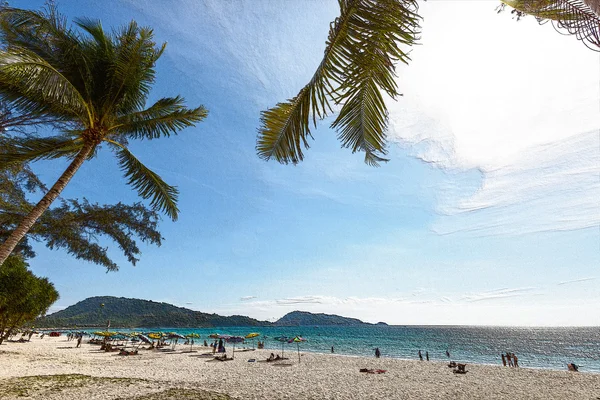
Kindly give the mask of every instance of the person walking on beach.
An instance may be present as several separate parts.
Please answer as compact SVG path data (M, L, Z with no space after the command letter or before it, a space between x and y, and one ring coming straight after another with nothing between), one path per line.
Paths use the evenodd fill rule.
M420 361L424 361L423 360L422 354L420 349L418 352L418 356L420 360Z
M380 352L379 348L376 348L375 350L375 354L376 358L380 358L381 353Z
M427 350L426 353L426 360L429 361L429 355Z
M504 354L505 353L501 353L502 363L505 368L507 364L506 362L506 358Z
M81 344L82 338L82 334L79 334L77 339L77 343L76 347L79 348Z
M518 362L518 357L513 353L512 355L514 367L517 368L519 367Z
M512 359L511 354L512 353L508 352L507 351L506 356L507 363L509 367L513 367Z

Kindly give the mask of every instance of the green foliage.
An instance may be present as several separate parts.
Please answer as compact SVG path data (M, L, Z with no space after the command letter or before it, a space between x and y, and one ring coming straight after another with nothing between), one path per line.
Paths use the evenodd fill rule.
M49 137L34 135L11 140L0 158L0 169L5 169L15 163L62 157L72 158L91 146L92 150L88 157L94 157L101 143L107 142L116 150L119 162L129 182L144 199L151 199L151 205L155 210L165 212L172 220L177 218L177 190L163 182L158 176L127 151L126 146L130 139L154 139L173 134L202 120L208 115L203 107L187 108L180 96L159 99L153 106L145 108L155 77L155 65L166 47L154 42L152 29L138 26L134 21L107 34L98 20L77 19L73 29L51 3L44 11L36 11L5 7L0 8L0 101L6 104L13 113L20 115L24 114L54 122L59 134Z
M0 268L0 343L7 337L10 332L41 315L45 314L48 309L59 297L58 293L52 284L45 278L36 277L27 269L27 265L20 257L10 256Z
M403 46L412 46L417 40L420 19L416 0L338 0L340 7L340 15L331 25L323 59L309 83L293 98L262 113L256 149L259 156L266 160L273 158L282 163L297 163L303 159L302 146L309 148L308 137L312 137L310 130L310 120L316 126L316 117L323 119L332 109L331 102L342 107L339 115L332 125L338 132L338 137L344 147L365 153L365 163L375 166L385 160L386 148L387 109L380 91L394 98L399 95L395 81L395 63L399 61L407 64L410 59Z
M119 203L115 205L103 205L93 204L85 200L62 200L58 206L48 209L32 227L25 238L21 241L15 251L28 259L35 256L30 245L30 240L43 241L51 249L64 249L76 258L100 264L110 270L117 270L119 266L108 257L108 249L98 244L98 240L103 237L113 240L131 263L135 266L141 252L136 242L136 237L144 243L160 245L162 237L157 229L159 216L156 212L148 209L141 202L130 205ZM43 186L27 166L13 164L11 169L0 172L0 240L5 240L33 205L28 202L27 193L43 190Z
M331 325L342 326L364 325L365 323L358 319L320 313L314 314L314 313L298 311L292 311L281 318L273 325L280 326L327 326Z
M519 19L527 15L532 15L541 23L551 22L558 31L565 31L570 34L575 36L580 40L589 48L595 51L600 51L600 2L595 0L502 0L502 4L499 8L499 12L504 10L506 4L514 9L510 12Z
M166 303L143 300L105 296L88 298L65 309L39 319L35 323L36 327L99 326L106 326L106 321L110 319L111 327L175 327L203 327L248 326L264 326L271 324L269 322L256 320L245 316L233 316L227 317L214 314L209 314L174 306Z

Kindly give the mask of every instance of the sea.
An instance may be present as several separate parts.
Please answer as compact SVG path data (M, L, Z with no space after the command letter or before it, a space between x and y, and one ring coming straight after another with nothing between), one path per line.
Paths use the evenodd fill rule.
M498 365L502 365L501 354L508 352L517 354L520 367L559 370L567 370L567 363L575 363L581 372L600 373L600 327L493 327L471 326L406 326L363 325L355 326L253 327L189 328L136 328L136 332L176 332L183 335L194 333L201 335L195 342L212 341L208 336L215 333L223 335L242 336L255 332L261 335L254 340L265 341L265 348L276 350L280 353L299 350L305 352L331 353L332 346L336 354L352 356L374 356L375 348L379 348L382 357L417 360L419 349L424 359L427 352L431 361L446 361ZM306 342L286 344L274 339L281 336L293 337L301 336ZM247 339L244 344L237 344L237 348L253 346L252 339Z

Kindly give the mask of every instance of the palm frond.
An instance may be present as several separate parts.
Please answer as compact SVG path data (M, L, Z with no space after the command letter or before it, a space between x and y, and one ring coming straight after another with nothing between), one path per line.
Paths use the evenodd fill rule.
M155 210L166 213L173 221L177 220L178 214L177 202L179 192L177 188L166 183L155 173L145 166L132 154L123 146L113 141L109 141L114 146L121 170L125 173L125 177L129 179L127 183L137 190L138 194L145 199L151 199L151 207Z
M344 104L332 127L338 129L338 138L344 147L351 148L353 152L361 151L365 153L365 163L372 166L378 166L381 161L389 161L381 156L386 154L385 145L385 130L387 126L387 112L382 96L378 88L371 79L364 79L354 91L348 102Z
M282 163L295 163L303 159L302 146L308 148L308 136L312 137L310 131L310 119L316 126L316 118L324 118L331 109L330 99L339 104L353 102L342 118L338 118L333 126L339 129L344 146L368 153L365 162L375 164L383 159L376 154L385 154L385 133L387 111L383 102L377 107L357 107L355 96L365 96L368 91L372 95L372 89L381 90L394 97L398 95L394 78L394 63L398 61L408 63L409 56L400 46L412 46L417 40L419 18L416 0L338 0L340 5L340 15L331 25L323 59L309 83L293 98L261 113L261 126L259 130L256 149L260 158L267 160L273 158ZM348 139L356 137L357 117L363 120L362 126L370 126L371 137L359 145Z
M114 54L106 71L106 85L101 103L104 115L109 113L124 115L140 110L144 107L151 88L155 80L155 64L164 51L166 44L157 47L153 39L153 30L145 27L139 27L133 20L129 25L120 31L114 40L113 49Z
M600 51L600 5L598 1L592 0L502 0L503 3L513 8L519 13L531 15L537 18L540 23L545 23L550 21L557 31L574 35L580 40L589 48L595 51Z
M49 138L27 137L18 137L16 138L4 137L0 139L0 146L3 150L0 154L0 169L4 169L11 164L24 163L37 160L48 159L54 159L64 157L73 158L81 149L84 142L58 136Z
M0 97L22 112L36 115L53 115L58 118L67 119L74 118L89 119L87 104L79 92L70 81L44 59L29 51L16 50L0 51Z
M48 61L52 65L61 72L82 95L89 93L91 78L89 52L86 52L79 39L79 35L68 26L67 19L59 13L55 5L51 2L46 8L45 12L18 9L8 7L4 8L0 14L0 38L6 44L8 49L25 49Z
M195 126L195 123L202 121L208 115L208 111L202 106L192 109L185 107L183 98L179 96L172 98L163 98L159 100L152 106L145 110L129 114L117 119L115 130L119 135L123 135L129 138L138 139L142 138L153 139L163 136L169 136L187 127Z

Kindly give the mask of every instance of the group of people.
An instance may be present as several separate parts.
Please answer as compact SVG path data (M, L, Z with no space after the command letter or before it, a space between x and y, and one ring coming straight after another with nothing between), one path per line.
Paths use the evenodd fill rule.
M223 339L219 339L217 343L216 339L213 343L211 343L212 351L213 355L215 352L220 353L224 353L226 352L224 344Z
M423 356L421 350L418 351L418 356L421 362L422 360L423 362ZM426 360L429 361L429 354L427 350L425 353Z
M518 362L518 357L513 353L507 352L506 354L502 353L501 355L502 361L503 366L515 367L519 367Z
M80 347L81 345L82 340L83 336L83 333L68 333L67 336L67 340L69 341L73 340L77 340L77 344L76 347Z

